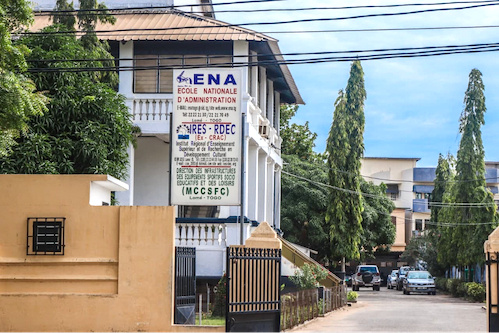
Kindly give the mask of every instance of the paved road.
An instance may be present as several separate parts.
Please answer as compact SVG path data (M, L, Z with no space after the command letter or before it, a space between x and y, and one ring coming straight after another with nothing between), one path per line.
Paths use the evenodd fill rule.
M477 303L471 303L445 295L437 293L437 296L419 294L403 295L402 291L390 290L382 287L380 292L375 292L371 289L361 288L357 303L342 310L335 311L325 317L316 319L289 331L298 332L357 332L362 331L403 332L442 331L486 332L486 311L482 308L483 304Z

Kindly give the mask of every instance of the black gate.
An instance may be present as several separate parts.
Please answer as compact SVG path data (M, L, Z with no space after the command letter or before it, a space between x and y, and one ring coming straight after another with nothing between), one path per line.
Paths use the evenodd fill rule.
M499 253L493 253L487 252L487 259L486 263L487 267L487 275L488 295L487 300L488 322L488 332L499 332L499 285L498 281L499 277ZM492 296L492 287L493 283L496 287L496 294ZM494 273L495 280L490 279Z
M196 249L187 247L176 247L175 270L175 303L174 324L195 324L196 285L196 276L195 267Z
M228 248L227 256L227 287L226 332L276 332L280 331L280 314L281 310L279 281L281 273L281 249L244 248L235 246Z

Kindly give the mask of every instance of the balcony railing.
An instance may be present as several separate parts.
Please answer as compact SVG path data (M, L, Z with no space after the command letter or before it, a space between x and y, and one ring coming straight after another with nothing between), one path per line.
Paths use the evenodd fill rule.
M166 122L168 119L168 113L170 112L171 104L171 99L161 98L140 98L132 100L132 105L131 109L133 121L138 122Z
M427 213L431 212L431 211L428 204L428 199L413 199L413 212L418 213Z
M176 227L175 236L176 246L180 246L197 247L204 246L225 248L227 245L227 228L225 224L215 223L176 223Z

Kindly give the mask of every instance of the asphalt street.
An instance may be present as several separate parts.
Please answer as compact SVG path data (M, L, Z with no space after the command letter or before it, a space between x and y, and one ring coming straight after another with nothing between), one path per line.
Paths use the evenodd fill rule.
M294 332L362 332L370 331L399 332L486 332L486 311L482 308L484 304L480 303L473 303L436 292L437 295L416 294L404 295L402 291L388 290L383 286L379 292L366 288L360 288L358 302L349 307L332 312L324 317L318 318L290 330Z

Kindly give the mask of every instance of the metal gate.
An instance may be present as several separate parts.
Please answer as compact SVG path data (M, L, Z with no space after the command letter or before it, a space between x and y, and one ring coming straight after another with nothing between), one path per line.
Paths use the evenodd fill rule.
M281 249L248 248L235 246L227 249L227 289L226 332L276 332L280 331L280 314L281 310L279 281L281 273Z
M488 284L487 282L488 289L487 293L488 295L487 300L488 322L488 332L499 332L499 286L498 282L499 276L499 253L495 253L487 252L487 259L486 263L487 267L487 276ZM492 285L496 286L495 290L497 294L493 295L492 292Z
M196 274L195 269L196 249L188 247L176 247L175 252L176 256L175 261L175 303L174 324L195 324L196 285Z

